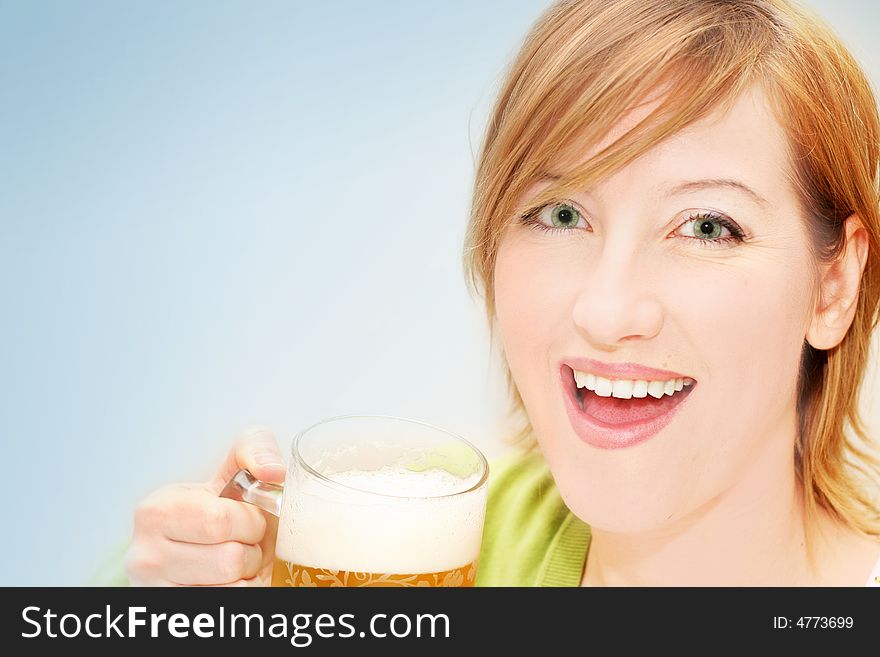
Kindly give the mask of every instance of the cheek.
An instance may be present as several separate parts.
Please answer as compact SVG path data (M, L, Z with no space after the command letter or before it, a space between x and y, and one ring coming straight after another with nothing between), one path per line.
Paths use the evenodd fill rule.
M806 331L810 290L806 268L795 261L782 266L778 263L755 263L754 267L719 272L700 287L692 286L694 294L683 295L670 311L680 318L689 343L694 346L706 369L706 387L724 391L732 403L744 402L746 412L756 404L766 407L766 402L787 402L794 391L801 350Z
M695 397L670 441L678 445L684 453L658 453L654 465L676 475L679 481L689 481L688 494L671 489L665 494L669 508L694 507L732 485L764 459L785 459L791 451L791 425L796 412L796 390L801 351L806 330L811 287L806 262L754 261L742 266L718 271L701 286L691 286L693 293L667 303L668 315L681 331L683 351L703 374ZM775 443L768 441L768 436L779 437Z
M525 381L517 381L521 390L529 385L529 376L535 366L542 367L546 364L550 346L563 329L571 331L570 321L571 291L566 289L565 281L571 278L572 268L559 258L559 251L546 245L531 243L527 237L514 235L502 242L497 256L495 270L495 307L499 329L507 361L514 375L523 374Z

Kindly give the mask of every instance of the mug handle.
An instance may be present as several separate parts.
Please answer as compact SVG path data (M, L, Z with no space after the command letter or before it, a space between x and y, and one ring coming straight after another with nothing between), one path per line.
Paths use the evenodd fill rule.
M283 485L267 483L257 479L246 470L242 469L236 472L220 493L220 497L227 498L252 504L276 516L280 516L282 501Z

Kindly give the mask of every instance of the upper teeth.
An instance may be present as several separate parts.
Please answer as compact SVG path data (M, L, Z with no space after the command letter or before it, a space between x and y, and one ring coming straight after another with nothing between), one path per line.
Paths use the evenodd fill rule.
M686 386L691 386L694 380L688 377L649 381L645 380L627 380L609 379L585 372L573 370L576 383L578 388L586 388L595 392L598 396L605 397L611 396L624 399L635 398L643 398L649 395L659 399L665 394L670 395Z

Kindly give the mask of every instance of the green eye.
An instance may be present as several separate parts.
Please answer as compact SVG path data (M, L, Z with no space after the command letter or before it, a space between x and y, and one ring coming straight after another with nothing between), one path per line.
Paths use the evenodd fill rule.
M564 232L576 234L591 230L582 213L570 203L554 202L533 209L520 217L520 221L531 228L556 234ZM586 225L585 229L578 229L578 225L582 220Z
M569 228L577 225L580 218L579 212L573 207L567 204L558 204L551 207L550 218L553 226L560 228Z
M745 241L745 234L739 226L733 220L711 212L698 212L690 215L688 219L676 229L675 233L692 241L701 246L712 248L731 246Z
M708 219L698 219L693 222L694 236L703 239L716 239L722 235L723 227L718 220Z

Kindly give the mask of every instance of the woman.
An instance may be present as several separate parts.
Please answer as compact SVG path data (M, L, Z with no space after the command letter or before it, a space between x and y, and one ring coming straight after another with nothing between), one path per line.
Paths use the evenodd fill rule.
M519 448L494 470L478 577L480 585L866 585L880 575L880 515L877 502L879 463L856 409L880 296L880 121L869 83L849 53L818 19L786 0L600 0L572 0L554 4L534 26L507 77L491 119L478 166L465 261L504 353L513 405L524 420ZM272 527L257 510L215 496L238 466L270 481L283 479L283 464L268 430L256 430L239 442L211 485L163 489L140 506L126 568L132 583L265 584L271 559Z

